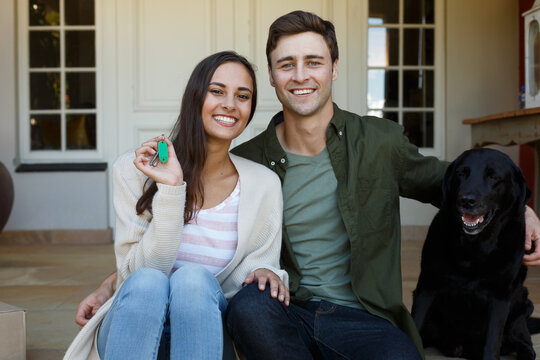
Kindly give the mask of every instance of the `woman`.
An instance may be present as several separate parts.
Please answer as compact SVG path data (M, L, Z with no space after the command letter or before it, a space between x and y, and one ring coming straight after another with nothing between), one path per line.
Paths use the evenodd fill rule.
M221 314L225 309L228 301L241 287L244 282L258 281L263 288L268 280L272 290L272 296L288 303L287 273L279 269L282 211L281 186L278 177L265 167L228 153L231 141L240 135L254 114L257 95L255 73L247 60L233 52L220 52L205 59L196 66L186 86L179 117L173 129L171 139L161 136L144 143L134 153L122 154L113 166L114 202L116 214L115 250L117 262L117 290L114 297L105 303L80 332L66 353L65 359L92 358L120 359L129 358L152 359L158 355L173 358L221 359L223 350L223 330ZM168 161L154 167L151 163L161 140L168 144Z

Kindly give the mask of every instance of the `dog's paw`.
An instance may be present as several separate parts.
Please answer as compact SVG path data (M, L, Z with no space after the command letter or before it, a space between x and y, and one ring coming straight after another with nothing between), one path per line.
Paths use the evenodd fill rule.
M531 347L526 347L528 348L523 348L517 351L517 360L535 360L536 358L536 354L533 348Z
M462 357L463 355L463 350L464 350L462 345L459 345L455 347L452 352L452 357Z

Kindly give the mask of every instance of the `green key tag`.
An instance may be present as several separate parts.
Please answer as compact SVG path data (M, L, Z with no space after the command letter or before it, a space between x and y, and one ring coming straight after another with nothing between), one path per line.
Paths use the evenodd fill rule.
M164 141L159 141L158 144L158 146L159 160L163 163L167 162L168 158L168 154L167 143Z

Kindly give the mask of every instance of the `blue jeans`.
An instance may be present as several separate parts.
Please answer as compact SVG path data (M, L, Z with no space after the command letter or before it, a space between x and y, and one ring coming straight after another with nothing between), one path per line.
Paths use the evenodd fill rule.
M422 359L414 344L406 334L389 322L363 310L337 305L327 301L310 301L302 305L289 304L289 308L270 296L268 288L262 293L254 283L245 287L230 300L225 316L227 328L237 347L248 359L296 359L300 360L313 359L354 359L379 360Z
M159 352L159 359L222 359L223 355L224 337L222 315L227 306L227 302L214 275L200 265L187 265L180 268L169 278L157 270L146 268L137 270L126 279L100 326L97 345L100 357L104 359L156 359ZM229 339L228 350L232 349Z

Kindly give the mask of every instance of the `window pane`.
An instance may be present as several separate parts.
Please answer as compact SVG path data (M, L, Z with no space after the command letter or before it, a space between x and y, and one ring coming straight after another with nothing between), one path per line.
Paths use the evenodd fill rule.
M61 150L61 128L60 115L31 115L30 119L31 137L31 150Z
M403 72L403 106L408 107L433 107L434 90L433 87L433 70L409 70Z
M434 65L434 33L433 29L404 29L404 65Z
M29 37L30 43L30 67L35 68L56 67L60 67L60 50L59 37L60 35L58 31L30 31Z
M405 0L404 17L404 23L409 24L434 24L434 0Z
M95 114L69 114L66 116L67 136L66 143L67 149L96 149L96 118Z
M49 73L30 73L30 105L31 109L60 109L60 88L61 90L60 76L60 72L53 72Z
M370 110L366 113L371 116L375 116L381 118L383 118L394 121L394 122L398 123L398 112L388 112L381 110Z
M433 147L433 136L434 132L433 121L433 112L405 112L403 115L403 125L405 129L405 134L409 139L409 141L419 147Z
M65 31L66 51L66 67L95 67L95 48L94 31Z
M396 112L383 112L382 116L383 118L391 120L397 123L399 121L398 118L398 113Z
M368 70L368 107L373 108L394 107L398 107L398 71L390 70Z
M368 24L398 23L399 9L399 0L369 0L369 15Z
M381 66L398 65L399 57L399 33L398 29L377 28L369 28L368 33L368 66Z
M54 26L60 24L59 19L59 0L29 0L29 22L30 26L37 26L41 25L46 26Z
M92 109L96 107L96 98L95 94L96 90L95 81L95 72L66 72L66 109Z
M94 25L94 0L65 0L65 25Z

